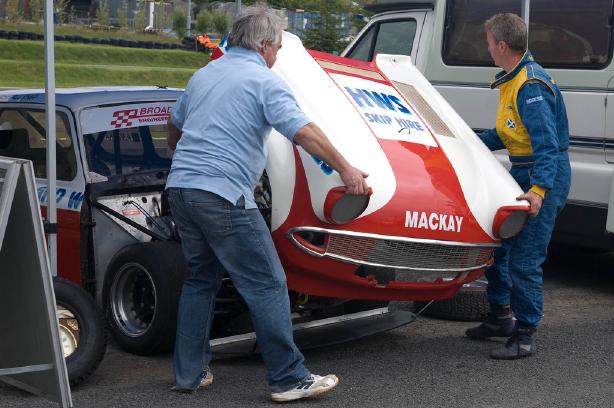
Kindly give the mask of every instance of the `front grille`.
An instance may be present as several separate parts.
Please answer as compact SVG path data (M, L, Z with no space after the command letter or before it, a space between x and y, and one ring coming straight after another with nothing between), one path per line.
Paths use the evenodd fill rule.
M447 245L433 243L398 241L366 237L335 234L330 234L325 255L340 257L353 260L360 263L375 264L398 268L428 270L462 270L475 269L488 263L493 251L492 247L461 246Z
M455 272L474 270L489 265L496 244L466 245L441 241L401 239L391 237L354 233L346 233L315 228L305 227L295 229L288 234L298 247L314 256L335 258L353 263L419 271L442 271ZM293 234L304 234L307 232L328 235L327 245L322 247L322 252L316 252L305 247L295 238Z

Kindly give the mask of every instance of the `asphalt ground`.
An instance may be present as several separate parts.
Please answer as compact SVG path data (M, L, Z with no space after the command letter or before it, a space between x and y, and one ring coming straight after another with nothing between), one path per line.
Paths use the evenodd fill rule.
M501 342L468 340L462 333L474 323L445 321L421 317L410 325L350 343L305 352L307 366L317 374L335 373L341 378L337 389L316 399L291 403L296 407L485 407L492 408L515 407L614 407L614 267L614 255L587 253L568 248L554 248L545 267L545 315L538 333L538 354L531 358L514 361L495 361L488 357L489 351ZM279 406L270 402L268 390L264 380L264 368L259 357L216 360L212 366L215 377L212 387L188 395L171 392L171 355L141 357L127 354L110 343L105 359L93 376L73 391L74 407L226 407ZM0 383L0 407L53 407L58 405ZM412 304L396 303L393 307L410 308Z

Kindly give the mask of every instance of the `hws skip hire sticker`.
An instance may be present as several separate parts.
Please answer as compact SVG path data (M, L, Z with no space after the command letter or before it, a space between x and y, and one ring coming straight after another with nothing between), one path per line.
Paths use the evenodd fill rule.
M400 95L396 89L389 85L352 76L331 73L330 76L346 95L362 116L375 135L382 139L403 141L437 147L437 144L427 127L421 119Z

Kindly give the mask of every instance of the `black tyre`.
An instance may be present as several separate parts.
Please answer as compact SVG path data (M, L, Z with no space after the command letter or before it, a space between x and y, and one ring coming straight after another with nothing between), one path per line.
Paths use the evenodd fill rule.
M105 314L111 333L119 345L128 352L141 355L147 355L170 350L174 343L178 300L183 280L186 275L185 261L181 253L180 244L176 242L150 242L131 245L118 252L108 267L103 290L103 302Z
M434 301L429 306L428 302L414 302L416 312L420 311L426 306L422 314L429 316L448 320L467 321L480 321L485 318L489 310L489 305L486 293L486 287L487 283L485 279L480 279L462 286L458 293L453 298L446 300Z
M106 336L104 322L95 301L84 289L70 281L60 278L54 278L54 287L61 343L65 357L70 385L75 386L87 379L96 369L102 360L106 350Z

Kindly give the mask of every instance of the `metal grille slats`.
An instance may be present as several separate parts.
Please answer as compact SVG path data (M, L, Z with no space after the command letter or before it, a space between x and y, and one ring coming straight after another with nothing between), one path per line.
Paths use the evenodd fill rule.
M395 86L399 89L405 98L414 106L436 134L450 137L454 137L453 133L437 113L432 108L428 102L421 95L414 86L394 81Z
M335 234L330 234L326 251L326 255L333 257L339 257L358 263L369 263L398 268L422 270L459 271L475 269L482 267L488 263L494 249L493 247L449 245L430 243L388 240L369 237Z

